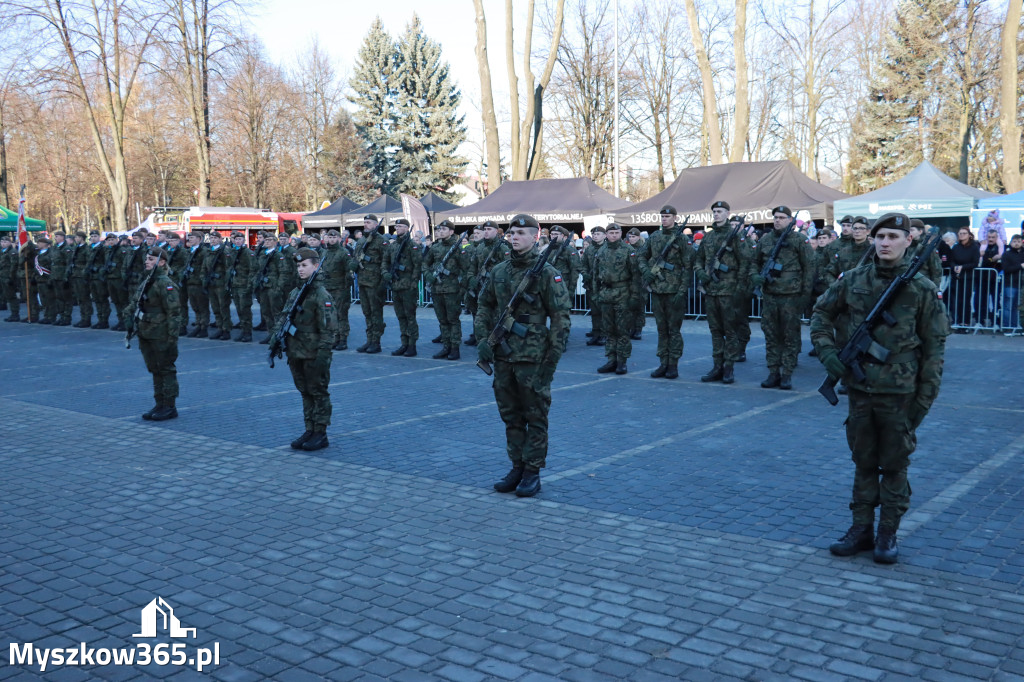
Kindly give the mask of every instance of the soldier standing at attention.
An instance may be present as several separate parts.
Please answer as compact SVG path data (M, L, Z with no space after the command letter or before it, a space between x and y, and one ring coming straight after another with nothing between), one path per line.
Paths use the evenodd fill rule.
M143 261L144 273L157 268L152 279L141 282L134 290L124 313L124 318L128 324L136 325L139 347L153 382L155 407L142 415L143 420L162 421L177 418L176 401L179 392L175 363L178 356L179 316L181 312L178 288L167 275L167 254L163 249L153 248L145 255ZM137 310L141 315L134 317Z
M634 293L629 306L632 314L632 322L630 336L631 340L642 340L642 331L646 324L645 301L648 292L641 282L634 289ZM626 235L626 243L636 253L638 262L646 257L646 251L649 243L643 239L639 229L634 227L629 230Z
M829 264L825 275L827 284L830 285L837 280L842 273L858 266L862 262L862 258L870 258L871 244L868 238L869 230L866 217L860 216L853 219L850 238L837 240L834 244L839 245L831 249Z
M326 431L331 421L332 408L329 392L332 349L337 333L333 305L329 292L315 279L307 290L292 320L295 332L285 335L285 352L294 383L302 398L305 432L290 444L292 448L313 451L325 448L329 445ZM282 313L276 321L271 335L276 337L281 326L287 322L286 312L292 309L305 281L315 273L320 263L319 255L310 248L300 248L295 255L299 283L290 293Z
M161 247L167 255L167 275L178 289L180 312L179 319L180 323L179 336L187 335L188 313L189 308L187 287L183 279L184 270L187 259L188 250L181 247L180 237L175 231L167 231L163 233L165 246Z
M7 303L9 315L3 321L10 322L20 322L20 304L17 297L17 249L14 248L12 238L5 232L0 237L0 297Z
M614 372L619 375L627 374L627 361L631 354L632 347L630 339L634 318L630 305L636 295L635 291L639 283L639 268L635 251L622 241L622 229L617 223L610 223L606 229L607 240L595 257L595 279L598 287L597 300L602 309L604 327L606 363L597 369L600 374Z
M492 348L487 341L491 331L529 269L542 257L536 245L539 228L535 218L521 213L512 219L510 229L512 248L510 259L497 265L481 293L476 324L479 360L494 363L493 389L500 415L505 425L507 452L513 466L506 476L492 486L497 492L515 492L518 497L531 497L541 490L539 471L545 466L548 447L548 414L551 402L551 381L568 338L570 301L568 292L562 278L550 264L545 264L529 300L521 297L515 310L509 311L515 320L527 328L526 336L511 334L507 337L508 353L499 348Z
M358 278L360 301L366 324L366 343L357 348L357 352L374 354L381 352L380 341L386 326L383 319L383 309L385 297L385 289L381 274L381 267L385 245L384 241L378 232L379 221L376 215L368 214L364 219L363 237L357 244L354 256L353 266Z
M683 354L684 346L681 328L687 307L688 291L692 276L695 254L685 235L679 234L676 225L677 210L673 206L667 205L660 210L661 230L650 236L644 255L638 261L644 284L650 289L652 306L658 334L657 355L660 361L660 366L651 373L651 378L678 378L678 362ZM667 245L668 249L662 263L661 256Z
M416 318L422 257L422 251L418 242L410 237L410 223L404 218L399 218L394 225L396 236L394 240L385 251L381 267L381 277L385 284L390 287L393 293L393 305L399 324L401 344L391 355L396 356L415 357L419 331Z
M844 557L873 549L876 563L895 563L898 558L897 533L901 518L909 508L911 490L907 475L910 458L916 447L916 431L938 394L942 375L944 348L949 329L948 318L934 284L920 272L903 287L888 310L896 322L892 327L882 323L873 329L874 340L891 353L885 363L863 362L865 381L857 381L838 357L838 351L865 317L888 285L906 268L905 255L912 243L908 217L902 214L890 213L879 218L872 230L876 257L863 266L847 272L818 299L811 322L811 337L823 365L832 376L846 380L850 406L845 428L855 470L851 503L852 525L844 537L830 546L831 553ZM875 507L882 507L876 536L874 530Z
M585 345L592 346L600 346L605 344L601 311L601 306L597 304L597 287L593 272L595 257L606 238L606 231L604 227L598 226L591 230L591 243L584 251L582 258L582 267L583 283L588 299L592 328L587 334L589 338Z
M436 241L432 244L423 261L422 266L425 283L430 287L434 310L440 326L442 349L433 355L434 359L460 360L461 328L460 316L461 308L461 283L469 266L469 257L456 246L461 241L461 237L454 234L453 226L447 219L435 226Z
M36 281L42 306L42 314L37 323L52 325L57 319L57 299L53 279L54 257L51 239L44 235L36 239L39 248L34 258L34 266L36 273Z
M253 329L252 314L252 306L253 298L252 293L253 259L252 254L245 242L245 232L236 231L231 234L232 246L232 251L223 257L231 259L228 270L228 277L230 302L234 303L242 333L236 342L251 342ZM228 307L227 318L229 325L226 329L230 330L230 307Z
M742 292L748 291L753 263L753 250L742 232L729 241L728 217L730 209L729 203L720 200L712 204L713 229L702 239L695 258L695 274L705 288L704 304L712 340L713 368L701 378L702 382L721 381L729 385L734 382L734 363L739 360L741 342L738 330L741 315L747 315L747 309L739 309L736 302ZM718 251L723 250L719 262L715 262ZM728 269L723 271L719 265L723 265Z
M792 220L792 211L786 205L773 208L773 229L758 242L756 274L751 278L755 285L762 287L763 301L761 325L766 345L766 357L769 375L761 384L762 388L792 389L791 375L796 366L801 344L800 318L811 294L816 267L814 254L802 234L794 230L784 237L784 231ZM785 239L777 254L776 263L782 267L769 283L759 273L768 260L778 241Z
M74 299L70 281L70 275L73 269L73 251L63 231L54 232L52 284L54 288L56 315L54 319L54 326L69 326L73 311Z
M80 320L72 326L79 328L88 328L91 324L93 309L88 282L89 272L88 261L92 250L87 243L87 236L85 232L79 230L75 235L75 243L72 254L73 267L70 279L74 297L78 304L80 312Z
M230 260L233 256L224 245L222 235L214 229L209 235L210 247L204 260L203 282L209 282L207 288L210 305L218 331L209 338L216 340L230 340L232 325L230 311L230 298L226 288L226 283Z
M142 280L145 269L145 256L148 249L146 242L151 240L151 236L145 228L141 228L131 235L131 247L125 254L123 264L123 284L125 291L125 300Z
M273 310L270 300L270 283L272 276L273 257L276 251L277 243L273 232L261 231L253 251L252 261L253 273L251 284L254 298L260 307L260 323L252 328L255 331L269 332L277 315Z
M337 321L338 337L332 345L333 350L347 350L347 337L349 332L348 311L351 305L352 265L351 257L347 249L343 244L340 233L333 229L326 231L322 256L322 263L318 280L331 296ZM294 257L288 262L278 260L281 268L289 267L294 270Z
M187 290L187 300L195 315L195 327L186 335L191 338L200 337L207 337L210 318L210 304L208 294L205 290L203 275L205 259L209 252L201 232L189 232L187 240L187 251L185 263L182 269L181 278L181 290ZM182 319L187 322L187 312L182 304Z
M937 250L933 250L926 264L921 270L938 288L942 279L942 263ZM908 258L912 258L917 249L922 245L922 236L926 228L925 223L919 219L910 219L910 233L913 239L913 243L907 254Z
M556 258L552 258L549 262L562 277L569 295L570 305L573 298L582 268L582 261L571 240ZM551 228L550 235L550 242L547 248L554 248L558 253L562 241L575 238L574 234L561 226L556 225ZM564 232L569 232L568 238Z
M464 344L474 347L478 342L475 332L475 321L479 291L489 274L497 264L507 259L510 251L508 244L498 233L498 225L492 220L487 220L480 227L482 237L476 244L465 250L468 280L467 285L469 292L466 298L466 310L473 316L473 329Z
M756 234L751 226L747 227L741 227L741 233L747 240L751 247L752 253L752 263L747 281L736 289L735 302L736 313L735 317L738 352L736 362L741 363L747 362L745 352L751 338L750 325L750 315L752 308L752 304L754 285L750 279L755 273L755 267L758 250L758 243L752 233ZM727 229L731 230L739 223L743 221L745 217L736 215L729 219Z
M96 312L97 322L90 327L95 329L108 327L110 312L110 302L104 269L107 252L99 231L93 230L89 236L90 243L88 249L86 267L90 296Z
M832 241L828 246L828 252L830 261L834 257L839 248L853 240L852 230L854 217L850 215L846 215L840 221L840 235Z

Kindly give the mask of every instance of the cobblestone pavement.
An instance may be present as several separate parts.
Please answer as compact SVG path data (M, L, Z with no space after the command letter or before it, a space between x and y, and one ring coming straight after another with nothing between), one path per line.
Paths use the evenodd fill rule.
M398 325L388 309L384 354L335 353L331 389L335 412L328 450L299 454L287 445L302 429L300 402L284 364L269 370L264 345L181 339L179 419L154 425L138 418L153 402L139 350L125 351L122 333L0 323L0 458L0 630L8 646L126 648L145 642L219 648L219 663L200 673L186 666L47 666L3 662L0 679L151 678L241 680L581 680L1019 680L1024 678L1024 438L1022 434L1024 345L1019 338L951 336L942 395L921 429L911 474L915 495L901 535L901 564L876 566L868 554L837 560L825 548L847 525L852 468L842 429L845 407L832 408L815 392L823 371L804 354L791 393L764 389L763 341L757 330L734 386L700 384L711 346L704 322L684 322L686 350L676 382L647 378L657 362L651 321L623 377L595 374L603 353L583 345L590 320L576 316L570 346L555 378L550 451L542 494L529 500L494 493L489 486L507 470L500 422L487 378L473 365L473 348L458 362L430 360L437 324L430 310L421 310L419 358L394 358ZM196 638L140 639L140 609L159 596ZM362 317L353 309L351 347L362 343Z

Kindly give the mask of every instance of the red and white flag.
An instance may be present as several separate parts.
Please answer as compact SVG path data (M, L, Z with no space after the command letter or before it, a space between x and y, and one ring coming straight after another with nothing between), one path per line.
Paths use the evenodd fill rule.
M28 240L28 237L25 220L25 212L26 200L24 194L24 185L22 188L18 206L18 218L17 223L19 250L24 247Z

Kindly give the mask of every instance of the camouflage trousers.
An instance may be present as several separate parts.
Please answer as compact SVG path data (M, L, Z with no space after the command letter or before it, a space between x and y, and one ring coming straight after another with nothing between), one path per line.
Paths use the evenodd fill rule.
M778 371L785 375L790 375L796 367L801 345L800 317L803 304L803 297L795 295L789 296L765 295L763 299L761 326L765 338L767 366L770 372Z
M624 361L630 357L632 348L630 336L633 331L636 316L626 289L620 288L602 287L600 294L600 302L603 327L603 334L606 339L605 354L609 359L617 359Z
M187 285L188 297L188 302L194 313L197 328L204 331L208 329L210 321L210 301L208 296L203 290L202 282L197 280L194 284L190 279ZM187 310L183 308L182 315L187 321Z
M746 348L749 343L751 335L750 326L750 317L752 296L749 292L746 291L736 296L734 304L736 308L736 332L738 348L738 353L745 353Z
M231 298L224 286L220 285L211 285L208 290L210 307L219 330L230 332L232 328L232 319L230 310Z
M385 289L383 283L371 285L359 284L360 302L366 323L366 338L368 343L378 345L386 327L383 318L383 310L385 295Z
M154 399L157 405L175 407L175 402L179 392L175 363L178 356L177 335L169 339L161 340L151 340L139 338L139 345L147 370L151 373L154 387Z
M548 446L548 415L551 403L551 393L550 382L541 382L541 366L535 363L519 362L512 363L499 360L494 365L494 377L492 385L499 413L505 425L507 453L513 465L521 465L533 470L539 470L545 466Z
M55 288L55 282L48 277L38 281L38 289L41 300L42 312L42 319L56 321L59 314L58 307L58 301Z
M684 342L681 331L685 310L684 305L673 305L676 294L666 294L652 293L651 297L653 313L655 318L658 336L657 355L663 362L670 363L676 362L682 357L684 349Z
M26 303L30 313L29 319L33 321L40 319L41 307L39 301L39 288L35 279L31 276L28 278L27 291L24 273L18 275L18 288L22 294L22 301Z
M592 331L594 335L599 336L603 335L603 321L602 306L591 299L590 304L590 313L592 325Z
M631 330L637 332L642 331L646 324L645 295L641 295L630 300L629 308L631 312L632 318Z
M737 309L735 297L731 294L724 295L706 295L704 301L705 310L711 335L713 361L715 365L731 366L736 360L740 351L739 335L740 315L745 315L747 311L741 311Z
M58 300L57 303L58 314L66 320L70 320L72 316L76 298L75 291L70 280L66 281L55 283L55 289Z
M346 286L339 288L328 288L328 292L332 298L337 318L338 332L336 342L347 342L350 331L349 312L352 304L351 291L351 287ZM283 301L279 308L283 306Z
M432 298L435 314L439 323L442 343L445 348L458 348L462 342L461 335L462 335L460 318L461 306L460 294L458 292L446 293L432 292Z
M297 359L289 357L288 364L294 383L302 398L305 429L311 431L325 431L331 422L332 407L329 392L330 374L329 365L326 371L318 367L315 359Z
M128 292L124 285L123 279L110 279L108 278L106 282L108 293L119 324L123 324L124 318L124 309L128 302Z
M15 312L19 312L17 293L18 289L15 283L8 280L0 280L0 298L7 303L10 311Z
M418 339L419 331L416 316L418 301L418 290L415 286L407 289L393 290L393 305L399 324L401 339L401 345L415 345Z
M252 304L253 300L252 290L248 288L238 288L232 290L231 299L234 304L239 320L241 331L243 335L251 335L253 326ZM230 322L230 313L227 318ZM230 326L226 329L230 330Z
M93 311L93 306L90 295L90 289L89 282L83 277L76 277L72 279L72 286L74 290L74 295L77 300L80 312L80 321L85 322L91 322Z
M109 293L106 281L93 278L89 283L92 301L95 307L98 322L103 323L109 323L111 309Z
M847 438L855 468L852 498L850 504L854 524L871 525L874 521L874 508L881 506L880 525L895 531L909 507L911 491L907 476L911 455L916 448L916 434L909 426L906 416L915 399L915 394L870 394L849 387L849 415L846 425Z
M278 312L274 310L273 294L269 286L265 286L255 295L260 307L261 324L264 324L268 330L272 328L276 320Z

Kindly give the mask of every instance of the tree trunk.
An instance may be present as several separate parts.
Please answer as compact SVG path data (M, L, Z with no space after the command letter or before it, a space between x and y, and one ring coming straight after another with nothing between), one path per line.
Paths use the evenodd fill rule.
M1005 191L1010 194L1024 189L1024 175L1021 171L1021 163L1020 150L1022 131L1018 121L1019 106L1018 53L1018 38L1021 24L1022 4L1021 0L1010 0L1005 21L1002 30L1001 55L1000 126L1003 158L1001 175Z
M495 112L491 82L491 78L487 53L486 32L486 20L482 0L474 0L476 19L476 55L481 86L481 92L482 114L487 164L487 191L492 192L501 184L500 161L500 145Z
M510 157L511 179L516 180L519 165L520 141L519 97L518 80L514 64L515 53L514 47L513 0L506 0L506 63L510 94L510 113L511 117L510 136ZM530 41L530 34L528 30L527 35L527 48L524 55L524 60L527 65L527 74L531 73L529 67L530 53L529 49ZM528 12L528 26L532 27L532 19L534 7L534 1L530 0Z
M735 118L731 152L729 158L732 163L742 161L744 150L746 145L749 127L750 107L749 101L747 63L745 49L746 13L748 0L736 0L736 17L734 37L734 47L736 86Z
M513 90L512 144L513 148L512 180L525 180L529 178L528 169L528 162L530 158L530 149L540 142L531 142L531 127L535 128L539 137L542 122L533 97L529 99L526 111L517 129L518 101L518 88ZM564 0L558 0L554 28L546 64L536 88L541 93L547 88L555 65L564 22ZM535 0L529 0L524 52L525 88L526 93L533 93L535 89L535 78L530 66L532 49L532 37ZM515 74L511 52L508 56L510 71L510 87ZM508 10L507 19L511 28L511 13ZM512 38L510 29L507 38ZM512 0L507 0L509 7Z
M8 188L8 177L6 147L6 131L3 120L2 111L0 111L0 189L3 206L10 208Z
M197 161L198 191L198 206L209 206L211 197L211 142L209 108L209 11L208 0L189 3L187 8L185 0L176 0L174 9L179 41L180 56L184 61L184 73L178 74L182 81L181 86L189 106L191 125L190 130Z
M705 48L699 28L695 0L686 0L685 4L692 43L697 57L702 83L703 111L703 126L707 133L707 145L708 157L711 164L721 164L723 160L721 127L718 116L713 76L708 54Z

